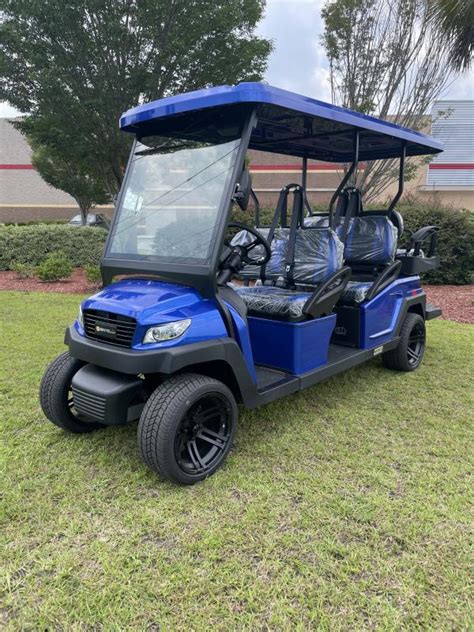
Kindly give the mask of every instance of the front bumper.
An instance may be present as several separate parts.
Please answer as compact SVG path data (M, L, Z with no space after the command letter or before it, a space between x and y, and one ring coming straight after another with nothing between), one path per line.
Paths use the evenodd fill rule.
M143 408L147 393L144 386L144 381L136 377L101 368L88 363L78 371L74 376L71 383L74 407L79 414L106 425L121 425L139 417Z
M64 341L68 347L71 356L88 363L115 371L132 375L157 373L164 374L170 374L192 365L219 360L224 360L233 366L237 357L242 355L235 341L229 338L221 338L211 339L203 342L151 350L137 350L122 348L92 340L80 335L74 327L70 326L66 329ZM244 360L240 357L239 365Z

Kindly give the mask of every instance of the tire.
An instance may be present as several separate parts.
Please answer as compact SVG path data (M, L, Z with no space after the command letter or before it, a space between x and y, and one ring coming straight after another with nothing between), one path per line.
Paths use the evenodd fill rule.
M40 384L39 395L41 407L46 417L54 424L64 430L75 433L86 433L104 427L102 423L82 420L75 414L71 394L71 382L74 375L85 363L71 357L68 352L64 352L52 361L47 367Z
M181 484L191 485L206 478L215 472L225 459L231 447L237 424L238 414L235 398L229 388L219 381L206 376L188 373L173 376L157 387L148 400L142 412L138 426L137 435L139 452L144 462L163 477Z
M425 321L419 314L413 313L408 313L403 323L400 334L400 340L398 346L394 349L382 354L382 359L385 366L390 369L407 372L417 369L423 358L425 349L426 339Z

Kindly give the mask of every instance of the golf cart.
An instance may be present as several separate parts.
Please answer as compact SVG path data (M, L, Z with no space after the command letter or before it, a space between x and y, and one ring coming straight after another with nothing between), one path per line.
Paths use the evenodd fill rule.
M138 420L138 447L144 462L164 477L183 484L192 484L212 474L223 462L232 445L238 417L237 402L251 409L308 387L379 355L388 368L409 372L419 367L425 348L425 322L441 314L427 303L418 274L438 266L436 226L423 228L412 235L404 251L396 247L404 224L395 207L403 189L404 158L439 153L443 146L423 134L380 120L255 82L197 91L144 104L124 113L119 125L135 139L101 264L104 289L82 302L77 319L65 332L66 351L48 365L39 390L42 408L49 421L66 430L79 433ZM302 182L283 187L271 224L262 227L258 205L245 164L247 148L299 157L302 161ZM386 210L364 211L360 191L349 185L360 161L399 158L400 173L398 193ZM312 159L346 165L346 172L330 202L327 213L314 215L306 196L307 162ZM252 198L256 211L245 224L231 221L232 204L248 210Z

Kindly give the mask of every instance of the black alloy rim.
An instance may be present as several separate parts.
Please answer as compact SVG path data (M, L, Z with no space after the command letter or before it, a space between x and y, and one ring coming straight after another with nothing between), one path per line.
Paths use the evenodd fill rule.
M192 475L201 475L213 469L222 459L225 455L231 438L232 430L232 417L230 403L222 396L216 393L204 396L194 403L185 414L180 423L175 438L175 458L180 468L186 473Z
M423 354L425 343L425 332L424 327L421 323L417 323L410 332L407 350L408 357L408 361L411 366L416 366L420 361Z

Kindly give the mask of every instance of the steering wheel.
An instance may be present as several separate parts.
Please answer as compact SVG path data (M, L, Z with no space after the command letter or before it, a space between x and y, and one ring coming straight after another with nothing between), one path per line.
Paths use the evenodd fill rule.
M240 231L244 231L254 238L247 243L238 244L227 241L224 242L224 247L220 259L220 265L219 282L226 282L245 265L254 265L258 266L265 265L270 259L272 254L270 246L267 241L259 231L244 224L236 221L230 221L227 228L236 228ZM252 251L259 246L263 248L263 254L254 258L250 256Z
M265 264L271 259L271 248L267 241L259 231L240 222L234 221L230 221L227 228L236 228L242 231L245 231L255 238L248 243L242 244L225 243L233 249L239 248L242 263L260 266ZM264 254L253 259L250 254L257 246L262 246L264 250Z

